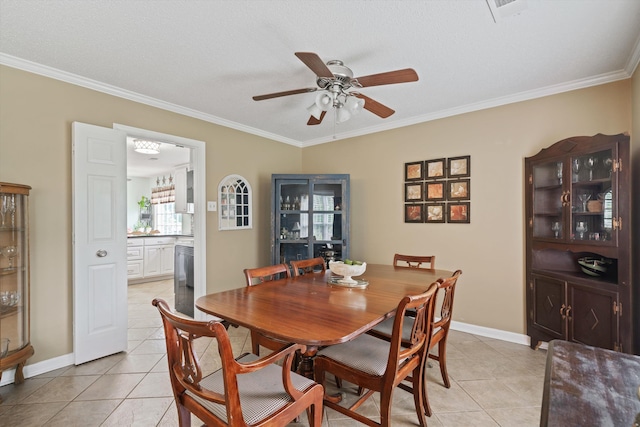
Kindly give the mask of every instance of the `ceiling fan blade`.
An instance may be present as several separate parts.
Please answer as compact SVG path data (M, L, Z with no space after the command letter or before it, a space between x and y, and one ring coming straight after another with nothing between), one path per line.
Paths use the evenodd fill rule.
M258 101L263 100L292 95L304 93L315 92L319 88L306 88L304 89L299 89L279 92L252 97L253 100Z
M360 93L351 93L355 95L355 96L365 101L364 108L365 109L377 115L382 118L386 118L390 116L396 112L392 109L364 95Z
M313 116L310 116L309 121L308 119L307 125L317 125L321 123L326 114L326 111L322 111L322 112L319 119L317 119Z
M410 68L371 75L356 78L357 82L363 87L401 83L417 81L418 77L416 71Z
M332 72L317 54L310 52L296 52L295 55L306 65L319 77L334 78L334 76Z

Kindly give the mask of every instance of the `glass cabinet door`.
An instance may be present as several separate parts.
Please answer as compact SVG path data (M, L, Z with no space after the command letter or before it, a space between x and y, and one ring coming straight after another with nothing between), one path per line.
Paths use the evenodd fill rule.
M29 279L28 198L30 187L25 185L4 183L0 183L0 378L3 370L10 369L16 366L15 382L19 384L24 381L22 369L26 361L34 352L30 342L29 303Z
M276 209L278 213L277 218L276 228L279 232L277 242L278 240L280 258L279 263L288 263L292 260L303 259L307 259L309 250L308 240L311 224L309 210L309 194L310 190L308 180L293 180L291 181L278 183L279 205Z
M571 158L571 210L570 220L571 240L578 241L589 241L589 244L598 244L609 245L614 244L617 237L615 230L617 203L617 196L614 192L615 187L614 161L616 157L613 149L606 149Z
M615 162L616 154L614 149L608 148L603 150L572 157L567 160L550 161L532 165L533 193L533 237L539 239L564 240L577 242L586 241L590 244L605 245L616 244L617 198L615 191L616 186Z
M558 160L533 165L532 169L533 189L533 238L564 239L565 235L563 219L563 209L567 204L568 197L563 185L564 181L565 169L563 162Z
M343 185L339 182L335 183L327 182L315 182L313 185L313 252L312 257L324 257L327 261L343 259L343 212L342 208L343 196Z

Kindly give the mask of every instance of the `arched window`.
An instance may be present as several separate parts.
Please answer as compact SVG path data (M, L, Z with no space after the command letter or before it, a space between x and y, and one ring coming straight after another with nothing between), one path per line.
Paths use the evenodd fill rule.
M219 209L218 213L219 221L219 230L252 229L252 192L251 187L247 180L241 176L237 175L229 175L221 180L218 190L218 199Z

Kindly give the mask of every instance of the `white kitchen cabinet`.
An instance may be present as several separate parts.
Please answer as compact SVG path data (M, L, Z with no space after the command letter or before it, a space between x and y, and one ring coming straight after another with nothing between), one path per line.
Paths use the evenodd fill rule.
M150 237L144 239L144 255L143 278L173 274L174 268L174 249L175 239L171 237L162 237L156 238Z
M138 279L143 277L144 249L144 242L139 238L137 239L128 239L127 244L127 279Z
M175 193L175 213L193 213L193 171L190 171L186 168L179 168L174 171Z

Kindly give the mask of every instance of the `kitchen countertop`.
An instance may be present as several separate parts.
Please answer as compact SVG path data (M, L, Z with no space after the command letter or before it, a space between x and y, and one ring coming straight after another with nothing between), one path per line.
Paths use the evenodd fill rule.
M186 238L192 238L195 236L191 235L180 235L152 234L143 234L133 235L129 234L128 233L127 238L131 238L136 239L134 238L155 237L167 237Z

